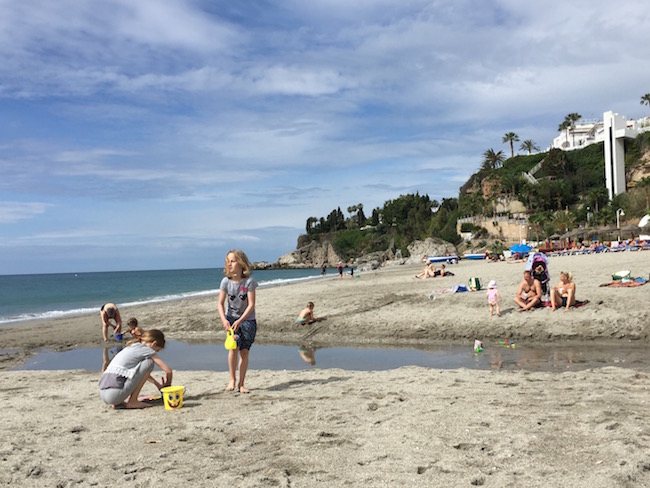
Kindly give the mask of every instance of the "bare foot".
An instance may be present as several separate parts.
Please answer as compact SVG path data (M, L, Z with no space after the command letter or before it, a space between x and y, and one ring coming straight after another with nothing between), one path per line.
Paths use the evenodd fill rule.
M229 383L225 389L225 391L234 391L235 387L235 382L233 381L229 382Z
M246 394L249 393L249 390L247 389L242 385L240 386L239 387L239 392L242 393Z

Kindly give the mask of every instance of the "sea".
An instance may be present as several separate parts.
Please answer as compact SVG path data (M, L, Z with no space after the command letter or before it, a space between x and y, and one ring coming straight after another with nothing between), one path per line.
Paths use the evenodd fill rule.
M220 281L223 277L223 268L197 269L68 273L46 274L0 275L0 325L35 319L48 319L97 312L105 302L113 302L122 307L170 301L218 294ZM290 270L255 270L253 275L261 288L321 278L321 269L294 269ZM327 275L335 275L336 269L327 269Z

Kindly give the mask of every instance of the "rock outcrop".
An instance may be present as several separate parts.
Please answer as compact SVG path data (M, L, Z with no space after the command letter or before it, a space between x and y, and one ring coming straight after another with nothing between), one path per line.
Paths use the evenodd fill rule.
M428 238L423 241L415 241L408 245L407 248L410 256L407 260L408 263L420 263L423 256L443 256L449 254L457 254L457 248L451 243L438 238Z
M324 264L330 267L336 267L341 259L334 249L330 241L326 241L320 242L312 241L300 247L300 239L298 249L280 257L272 267L277 268L319 268Z

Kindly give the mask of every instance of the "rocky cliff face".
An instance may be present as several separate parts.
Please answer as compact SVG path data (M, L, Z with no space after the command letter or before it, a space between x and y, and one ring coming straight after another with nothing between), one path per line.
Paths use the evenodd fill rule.
M302 236L298 241L298 249L280 257L275 263L271 264L264 262L255 264L256 269L281 268L297 269L302 268L319 268L324 264L328 267L336 267L343 259L337 254L330 241L326 240L322 242L310 241ZM424 255L437 255L456 254L457 251L453 244L440 239L428 238L423 241L415 241L407 247L411 257L403 258L398 250L395 254L391 249L375 252L370 254L359 256L350 263L361 270L375 269L388 264L401 264L415 262L419 263Z
M306 243L301 246L301 241L299 238L298 249L280 257L277 262L272 265L272 267L279 268L319 268L324 264L329 267L336 267L341 259L329 241L325 241L320 243L313 241Z

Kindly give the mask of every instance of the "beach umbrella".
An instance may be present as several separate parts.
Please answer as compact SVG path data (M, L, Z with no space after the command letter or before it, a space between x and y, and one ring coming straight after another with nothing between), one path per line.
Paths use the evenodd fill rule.
M510 249L510 251L516 253L525 253L529 252L532 248L532 247L525 244L520 243L513 245Z

